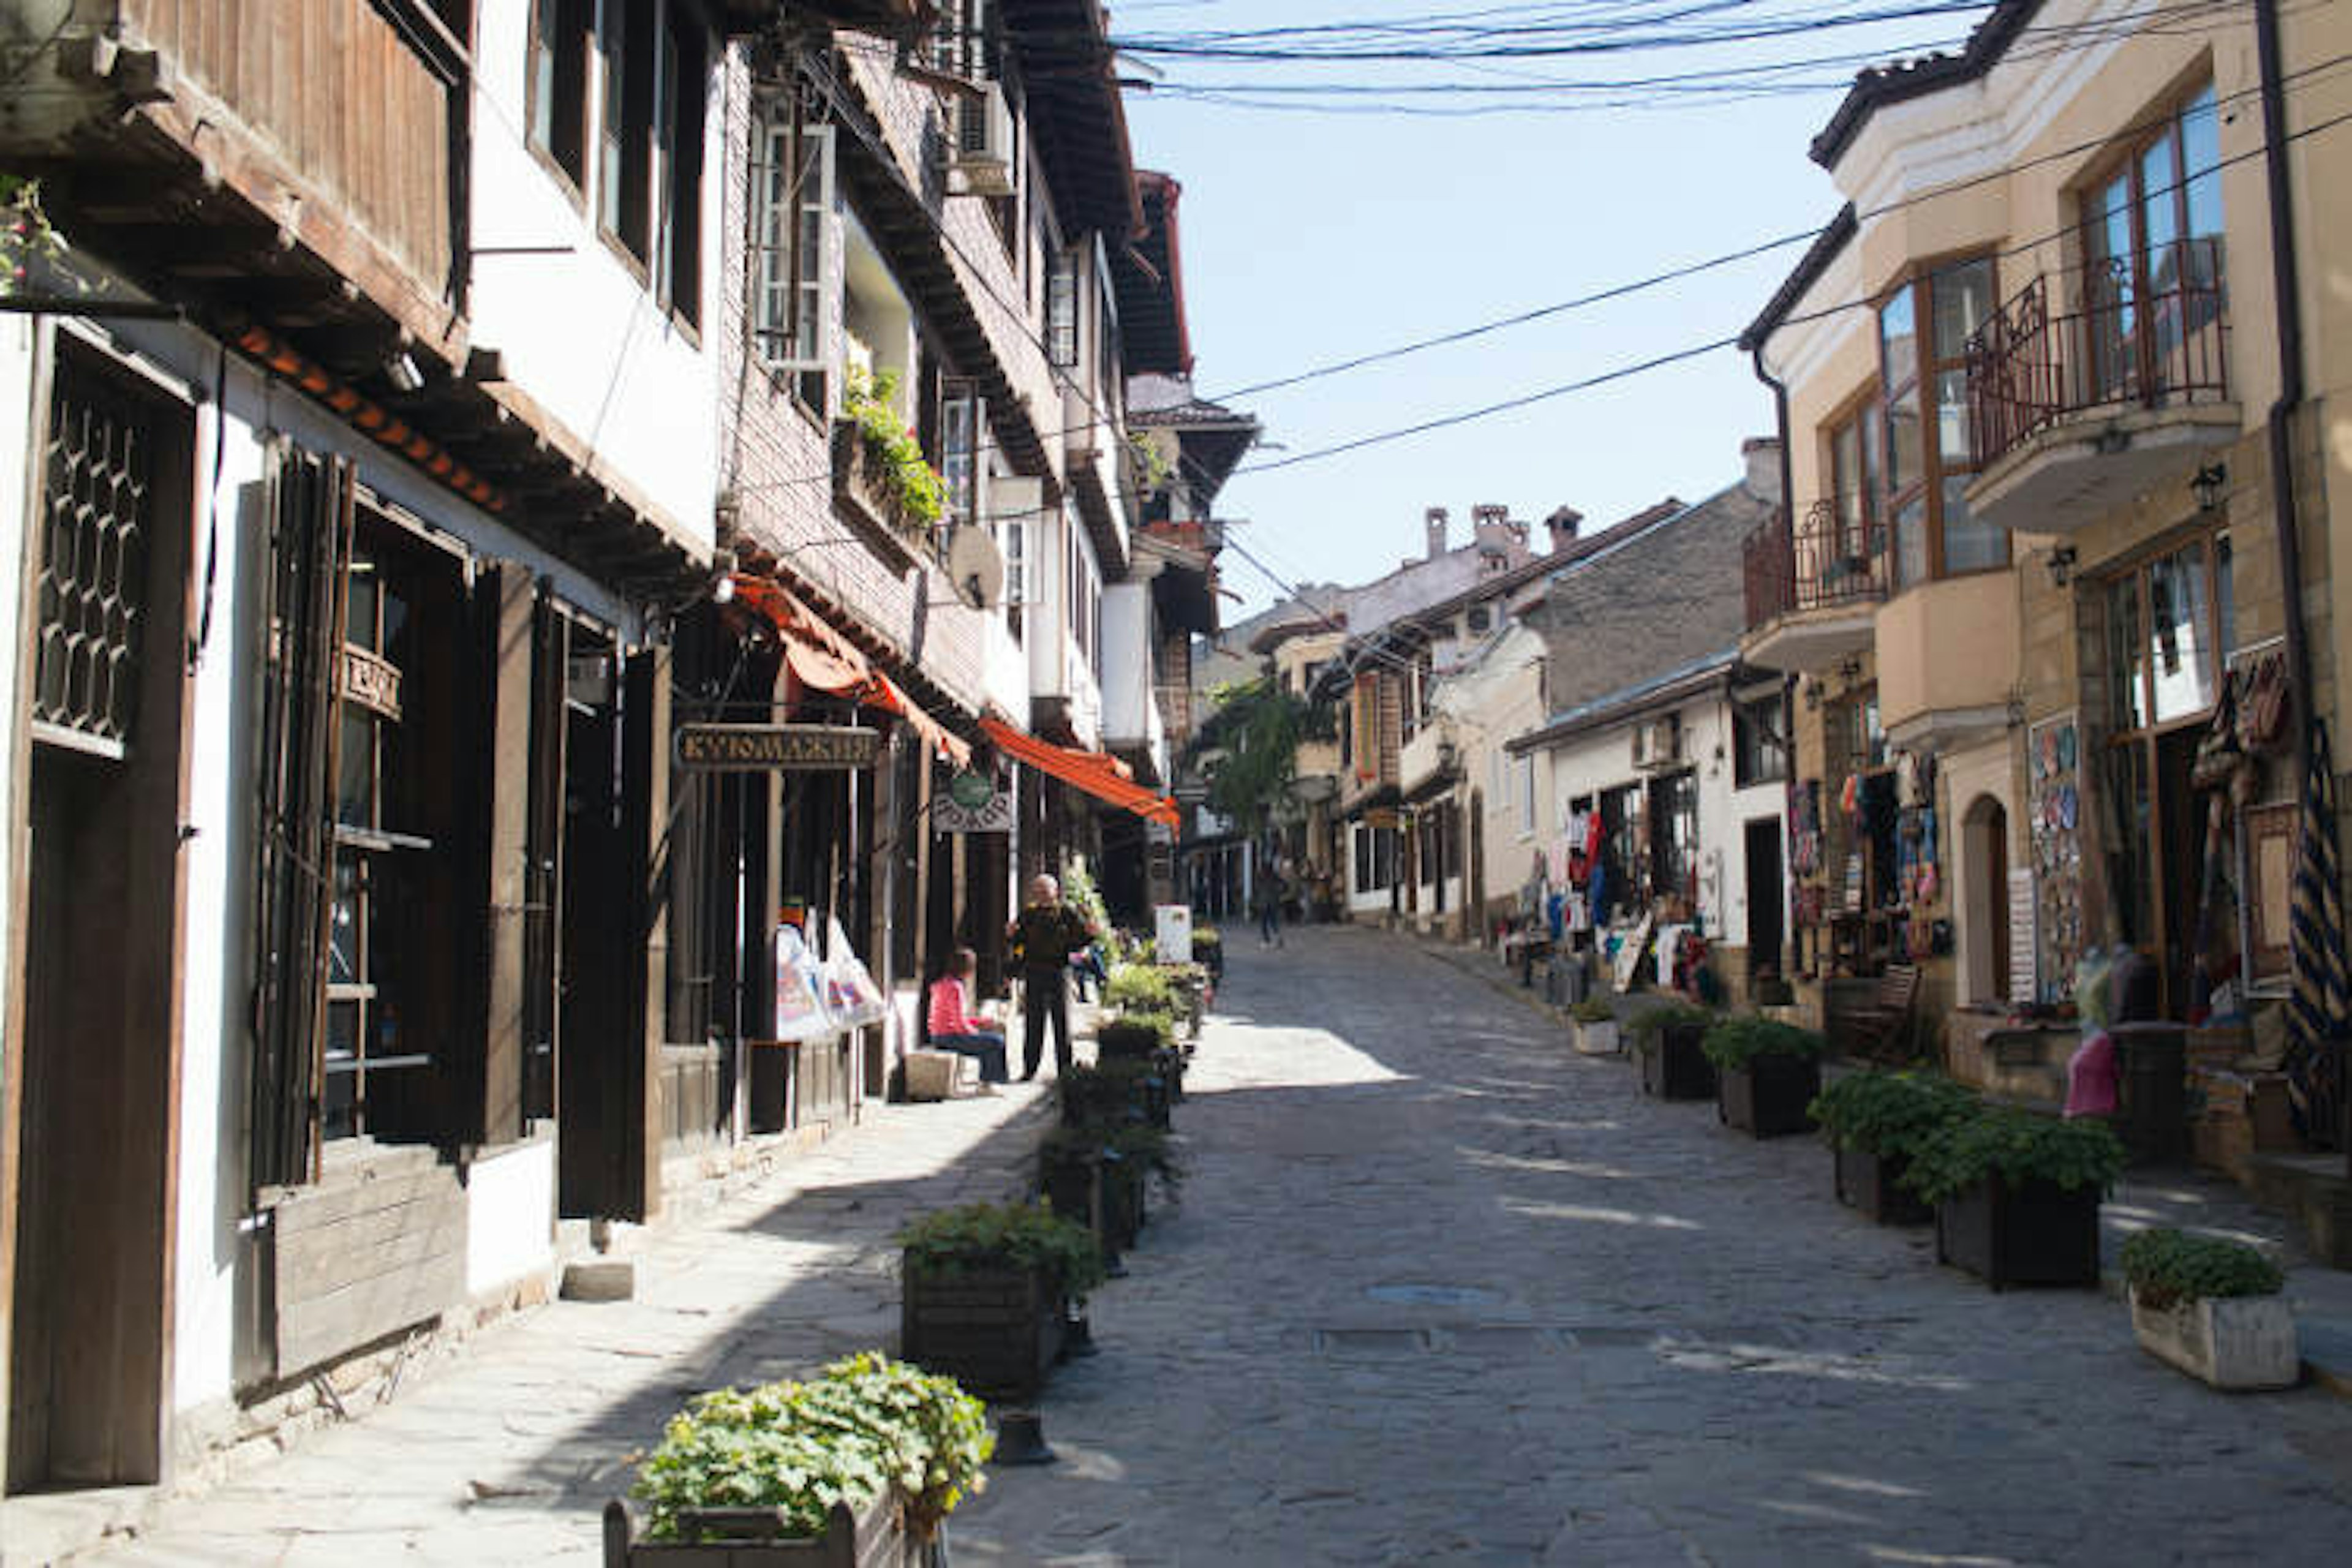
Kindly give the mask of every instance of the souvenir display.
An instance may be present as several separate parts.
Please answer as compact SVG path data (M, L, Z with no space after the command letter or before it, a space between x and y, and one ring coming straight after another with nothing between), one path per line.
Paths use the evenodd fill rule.
M2047 977L2071 976L2082 953L2080 807L2077 725L2072 713L2035 725L2028 747L2030 782L2028 822L2032 845L2037 918L2038 974ZM2063 986L2056 979L2044 979L2039 1001L2061 1001Z

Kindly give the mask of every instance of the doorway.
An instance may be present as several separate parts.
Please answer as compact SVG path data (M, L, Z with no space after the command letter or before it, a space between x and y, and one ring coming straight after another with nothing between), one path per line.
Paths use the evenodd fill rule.
M148 1482L161 1479L168 1408L174 1090L179 1068L180 824L184 811L183 682L194 422L187 405L60 336L45 440L44 489L26 605L34 633L22 1024L8 1356L6 1489Z
M1748 821L1744 828L1747 900L1747 932L1750 982L1768 969L1777 976L1783 973L1785 934L1781 828L1779 819L1769 817Z
M2005 807L1990 795L1979 795L1968 806L1961 824L1961 862L1964 884L1960 891L1965 1002L1975 1004L2004 1003L2010 994L2011 933L2008 910L2007 822Z

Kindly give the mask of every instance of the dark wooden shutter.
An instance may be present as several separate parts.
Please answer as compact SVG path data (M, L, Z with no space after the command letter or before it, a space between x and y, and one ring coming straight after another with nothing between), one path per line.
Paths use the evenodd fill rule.
M556 1104L555 1079L562 981L561 912L562 909L570 621L541 587L534 608L528 815L524 899L522 1114L527 1121L553 1117Z
M457 911L478 932L478 986L461 1001L462 1035L479 1041L478 1049L457 1052L450 1073L457 1087L453 1142L493 1146L522 1134L527 1019L526 995L530 760L536 655L536 582L526 567L502 561L484 567L476 575L469 609L477 676L468 707L472 780L469 845L475 858L464 870L473 909Z
M269 542L258 795L258 931L249 1181L252 1187L305 1183L314 1173L323 1047L329 921L331 918L334 792L345 596L355 522L356 487L352 463L287 447L277 454Z

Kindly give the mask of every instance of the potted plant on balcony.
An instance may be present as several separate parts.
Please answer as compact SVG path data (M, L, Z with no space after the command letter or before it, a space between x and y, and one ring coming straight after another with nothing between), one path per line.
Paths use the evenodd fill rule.
M1949 1121L1969 1114L1977 1102L1972 1091L1948 1079L1919 1071L1870 1071L1852 1072L1822 1090L1808 1110L1834 1149L1834 1184L1839 1200L1878 1224L1924 1225L1934 1219L1933 1208L1900 1183L1919 1142Z
M840 1562L899 1567L929 1561L947 1518L966 1493L982 1490L993 1442L982 1405L952 1381L869 1352L828 1364L814 1379L707 1393L669 1421L661 1444L643 1461L632 1492L650 1508L643 1540L636 1540L626 1505L614 1500L604 1516L605 1568L817 1568Z
M1580 1054L1590 1056L1613 1056L1620 1050L1620 1031L1612 1004L1604 998L1590 995L1569 1009L1573 1026L1573 1048Z
M1996 1290L2011 1283L2096 1287L2100 1270L2098 1216L2103 1193L2125 1166L2126 1150L2106 1123L2088 1119L2066 1121L2010 1107L1988 1107L1948 1122L1917 1142L1904 1180L1910 1189L1937 1206L1937 1258L1978 1275Z
M1630 1027L1634 1054L1640 1058L1643 1092L1664 1100L1706 1100L1716 1096L1716 1073L1701 1045L1715 1015L1694 1005L1674 1003L1650 1008L1634 1019Z
M843 418L835 432L835 489L871 513L873 521L906 544L927 544L947 510L946 487L924 455L918 437L898 414L895 401L898 381L894 371L876 375L852 365L844 375Z
M903 1248L901 1354L991 1397L1023 1399L1034 1395L1060 1352L1067 1302L1088 1292L1104 1276L1101 1252L1089 1228L1035 1204L1004 1205L980 1203L931 1213L907 1225L895 1237Z
M1721 1019L1707 1028L1701 1047L1717 1072L1719 1121L1760 1139L1804 1131L1809 1124L1809 1106L1821 1089L1820 1059L1826 1043L1818 1032L1752 1015Z
M2282 1389L2300 1380L2300 1357L2293 1310L2282 1294L2284 1277L2277 1265L2252 1246L2161 1227L2138 1233L2126 1239L2121 1253L2136 1338L2148 1352L2217 1388L2231 1390Z

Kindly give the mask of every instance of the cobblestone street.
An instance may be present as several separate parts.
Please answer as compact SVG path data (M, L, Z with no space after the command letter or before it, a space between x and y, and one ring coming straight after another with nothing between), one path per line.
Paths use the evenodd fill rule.
M1057 1467L1005 1472L953 1524L958 1562L996 1563L2338 1563L2352 1534L2352 1408L2315 1389L2256 1398L2212 1394L2141 1352L2117 1300L2084 1291L1994 1293L1935 1262L1927 1234L1874 1228L1834 1204L1825 1154L1811 1139L1759 1144L1718 1130L1711 1106L1644 1101L1628 1063L1575 1058L1532 1007L1396 937L1316 928L1273 953L1239 940L1179 1119L1194 1171L1178 1216L1155 1219L1131 1270L1094 1304L1099 1357L1064 1369L1045 1405Z
M2352 1536L2352 1407L2321 1389L2239 1398L2210 1394L2138 1351L2119 1302L2091 1291L1994 1293L1935 1262L1926 1234L1874 1228L1835 1205L1824 1152L1810 1139L1759 1143L1721 1131L1708 1105L1645 1101L1629 1063L1578 1058L1489 961L1357 930L1310 929L1276 952L1239 941L1177 1117L1192 1171L1181 1210L1158 1212L1129 1269L1091 1304L1099 1355L1064 1367L1041 1405L1057 1466L1003 1470L951 1522L959 1564L1283 1566L1300 1563L2335 1563ZM1019 1189L1044 1120L1034 1089L993 1098L873 1109L866 1123L643 1248L637 1301L558 1304L488 1332L397 1398L205 1496L166 1504L136 1540L83 1560L118 1565L597 1563L597 1513L669 1412L696 1389L795 1373L896 1334L893 1228L919 1209Z

